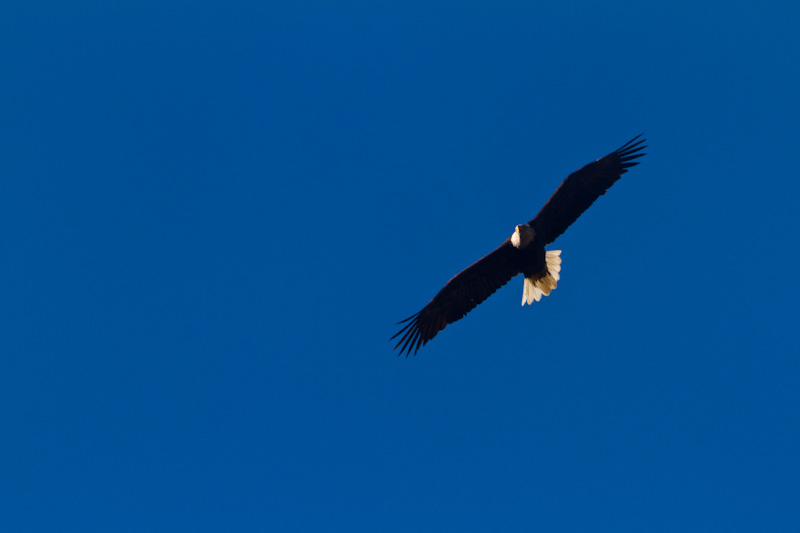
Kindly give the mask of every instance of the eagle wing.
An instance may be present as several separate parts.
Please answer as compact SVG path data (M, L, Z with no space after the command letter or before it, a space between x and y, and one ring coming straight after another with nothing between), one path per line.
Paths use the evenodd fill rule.
M399 354L406 353L406 358L413 350L414 354L449 324L462 318L475 307L482 302L521 271L512 256L515 250L508 239L503 244L452 278L421 311L397 324L406 324L392 339L401 336L395 350L402 345Z
M637 140L642 136L639 135L614 152L587 165L569 175L562 183L536 216L528 223L535 231L538 239L542 240L545 245L551 243L559 236L588 209L597 198L602 195L630 168L639 163L634 160L646 154L640 150L646 148L645 139Z

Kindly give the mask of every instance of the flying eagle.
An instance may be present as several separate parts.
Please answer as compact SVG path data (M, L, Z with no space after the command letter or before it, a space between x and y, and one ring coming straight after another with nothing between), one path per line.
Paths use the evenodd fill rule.
M560 276L561 250L545 251L545 246L556 240L598 197L602 195L630 168L640 163L634 160L644 155L645 140L639 135L614 152L587 165L567 177L536 216L525 224L517 225L513 233L497 248L452 278L421 311L398 323L406 325L391 339L401 336L394 349L401 348L399 353L414 354L448 325L462 318L470 311L519 273L525 274L522 305L538 301L555 289Z

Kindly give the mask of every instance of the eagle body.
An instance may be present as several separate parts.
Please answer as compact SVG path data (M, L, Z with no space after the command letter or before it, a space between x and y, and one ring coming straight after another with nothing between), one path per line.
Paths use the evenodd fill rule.
M587 165L567 177L533 220L516 226L513 233L497 248L452 278L421 311L398 323L405 324L392 338L401 337L394 349L400 348L399 354L416 352L449 324L461 319L470 311L518 274L524 275L522 304L538 301L555 289L560 276L561 250L545 250L547 246L566 230L584 211L631 167L639 163L634 160L644 155L645 141L638 136L614 152Z
M533 276L545 267L545 244L536 238L535 232L528 224L516 226L515 231L507 240L513 248L512 257L518 262L521 272L527 277Z

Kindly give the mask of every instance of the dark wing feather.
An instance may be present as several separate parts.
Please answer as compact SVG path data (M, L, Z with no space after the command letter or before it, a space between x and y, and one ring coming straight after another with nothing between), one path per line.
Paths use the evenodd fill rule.
M519 266L514 259L514 248L507 239L501 246L455 276L438 293L420 312L398 323L406 325L391 338L401 337L394 349L401 348L398 356L404 352L408 355L416 352L449 324L459 320L520 272Z
M639 135L614 152L583 167L566 178L536 216L528 223L536 232L537 238L542 239L545 244L551 243L567 229L598 197L602 195L630 168L639 163L634 160L646 154L640 151L646 147L644 139L639 140Z

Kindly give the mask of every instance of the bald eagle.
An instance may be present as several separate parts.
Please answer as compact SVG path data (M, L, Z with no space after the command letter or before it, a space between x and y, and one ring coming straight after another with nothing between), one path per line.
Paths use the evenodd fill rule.
M522 305L538 301L555 289L560 276L561 250L545 251L545 246L551 243L567 229L598 197L602 195L630 168L638 164L635 159L642 157L645 139L639 135L615 151L581 168L567 177L536 216L527 223L516 226L513 233L496 249L453 277L421 311L398 323L406 325L391 338L401 337L394 349L400 348L399 355L415 353L448 325L462 318L470 311L518 274L524 274Z

